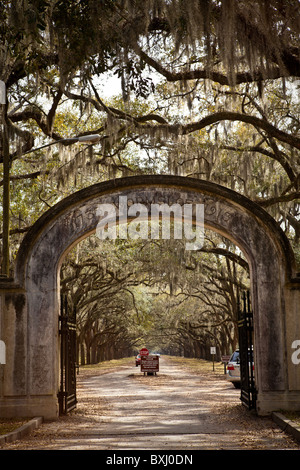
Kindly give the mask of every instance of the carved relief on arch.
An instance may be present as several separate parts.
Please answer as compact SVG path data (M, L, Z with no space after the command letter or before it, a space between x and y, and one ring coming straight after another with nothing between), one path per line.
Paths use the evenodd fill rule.
M108 203L118 207L118 200L120 196L127 196L129 205L135 203L141 203L149 206L154 203L177 204L181 205L195 203L204 205L204 216L207 226L218 231L240 245L247 245L251 251L256 243L259 248L265 243L271 244L279 240L281 244L281 253L286 257L288 270L292 264L292 254L289 247L281 234L275 233L279 230L272 225L272 221L268 220L268 214L245 198L227 189L211 183L186 178L163 176L141 176L121 179L98 184L80 191L60 202L41 217L27 235L19 251L16 272L16 278L23 282L26 267L33 273L33 265L37 260L39 264L44 257L44 274L51 266L51 260L55 259L79 239L96 229L98 220L97 209L100 204ZM265 228L269 223L270 229L268 235Z
M200 192L184 190L179 191L173 188L138 188L134 190L120 191L115 191L109 194L99 196L90 200L86 200L64 211L47 226L34 247L33 258L40 252L40 256L44 258L44 267L46 271L49 268L51 263L50 258L56 257L57 252L61 248L63 251L67 246L83 236L84 234L95 230L99 219L97 214L97 210L100 204L113 204L118 211L118 202L120 196L127 196L128 207L134 203L142 203L150 209L151 204L167 204L170 206L173 204L204 204L204 221L210 226L217 228L221 228L224 232L230 233L240 241L243 235L244 242L249 243L251 239L249 235L252 229L251 217L246 211L234 206L229 202L221 198L210 196Z

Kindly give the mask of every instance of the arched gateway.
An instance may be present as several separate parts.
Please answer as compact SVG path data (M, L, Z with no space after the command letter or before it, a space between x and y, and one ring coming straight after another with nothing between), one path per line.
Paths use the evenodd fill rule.
M18 254L14 280L2 281L0 286L1 302L0 339L6 344L6 364L0 365L0 416L42 416L53 419L58 416L59 353L58 317L59 313L59 272L64 256L77 243L95 231L99 220L98 209L101 204L116 204L119 196L127 196L128 204L141 203L147 207L154 203L181 204L204 204L204 218L205 226L229 238L243 251L249 262L251 275L251 292L254 317L255 367L257 395L257 410L259 414L267 414L274 410L300 409L300 279L296 275L293 254L287 239L274 221L266 212L246 198L221 186L205 181L173 176L152 176L148 175L118 179L98 184L82 190L61 201L42 216L25 236Z

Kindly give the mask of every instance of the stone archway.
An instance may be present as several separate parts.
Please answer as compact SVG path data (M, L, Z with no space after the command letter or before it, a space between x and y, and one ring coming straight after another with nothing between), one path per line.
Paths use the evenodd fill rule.
M288 241L273 219L261 208L246 198L230 190L210 182L175 176L153 176L149 175L117 179L94 185L78 192L61 201L39 219L25 237L19 250L14 278L0 285L1 303L0 334L6 345L7 359L0 377L0 416L42 416L53 419L58 416L59 354L58 322L59 308L59 272L64 256L75 244L95 231L98 222L97 209L101 203L117 204L118 197L127 195L127 200L148 206L153 203L182 204L190 203L204 204L204 225L232 240L244 253L250 265L252 299L254 314L254 324L256 383L258 389L257 408L259 414L267 414L276 409L300 409L300 318L300 279L296 275L293 254Z

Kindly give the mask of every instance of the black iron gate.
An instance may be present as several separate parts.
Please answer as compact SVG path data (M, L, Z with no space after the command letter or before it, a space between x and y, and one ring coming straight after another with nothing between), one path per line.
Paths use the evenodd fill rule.
M61 314L59 318L60 324L61 355L60 360L60 389L58 394L59 408L59 414L62 415L66 414L76 407L77 400L76 397L76 310L71 311L68 307L66 296L62 296L61 301Z
M255 387L254 366L253 339L253 314L250 301L250 294L248 290L247 292L243 292L241 298L238 298L238 314L239 340L240 362L241 386L241 398L242 404L246 406L249 410L256 409L256 404L257 392Z

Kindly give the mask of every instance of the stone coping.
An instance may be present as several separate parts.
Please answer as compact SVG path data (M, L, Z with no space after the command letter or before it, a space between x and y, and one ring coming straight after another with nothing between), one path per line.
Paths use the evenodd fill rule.
M272 412L272 418L275 423L285 432L293 436L296 440L300 442L300 426L291 420L287 419L282 413L276 412Z
M0 436L0 445L2 444L9 443L22 438L27 435L32 431L42 424L44 418L40 417L35 417L20 427L9 433Z

